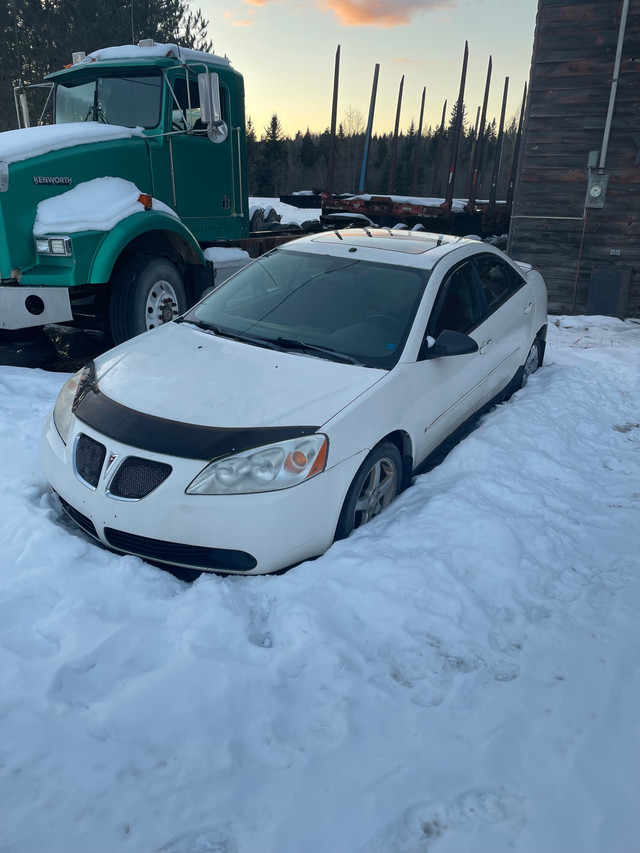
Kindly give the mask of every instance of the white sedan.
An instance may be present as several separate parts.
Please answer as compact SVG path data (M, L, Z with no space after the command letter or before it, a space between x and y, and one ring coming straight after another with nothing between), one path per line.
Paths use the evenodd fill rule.
M43 468L66 513L86 532L111 549L162 564L198 570L252 574L272 572L320 554L378 514L411 482L414 471L447 437L489 402L511 395L543 361L548 303L541 275L480 241L425 233L365 229L326 233L293 241L256 260L211 293L179 319L126 342L98 358L66 382L44 427L42 449Z

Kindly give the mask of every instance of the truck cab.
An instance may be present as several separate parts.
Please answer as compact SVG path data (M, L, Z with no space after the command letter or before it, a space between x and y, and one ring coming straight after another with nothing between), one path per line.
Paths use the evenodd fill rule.
M224 57L145 40L138 45L103 49L87 56L75 53L73 65L48 75L53 123L0 133L0 328L13 329L94 316L106 318L116 343L175 317L214 282L202 251L208 246L240 241L249 235L243 79Z

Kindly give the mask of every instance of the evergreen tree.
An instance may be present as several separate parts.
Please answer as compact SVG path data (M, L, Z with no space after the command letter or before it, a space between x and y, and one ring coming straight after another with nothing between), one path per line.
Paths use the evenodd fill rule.
M302 140L301 153L301 163L304 168L313 168L318 159L318 155L315 143L308 127Z
M0 4L0 35L3 48L3 61L0 73L0 131L17 126L13 97L13 87L19 79L28 84L39 82L47 72L59 69L70 61L72 52L82 50L89 52L112 45L136 43L140 38L151 38L162 43L176 43L202 50L211 50L211 43L207 38L207 22L200 10L191 11L188 0L125 0L125 6L115 0L7 0Z

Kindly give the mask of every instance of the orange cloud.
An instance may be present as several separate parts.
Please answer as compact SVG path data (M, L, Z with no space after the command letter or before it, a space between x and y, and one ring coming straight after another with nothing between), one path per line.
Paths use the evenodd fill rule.
M347 26L375 26L383 28L408 25L417 14L440 8L450 8L456 5L459 0L315 0L316 5L323 9L333 12L341 24ZM242 0L246 5L257 7L263 7L272 2L280 2L284 0Z
M365 25L383 27L390 27L408 25L416 14L433 9L450 7L456 5L456 0L317 0L320 6L332 10L342 24L348 26Z

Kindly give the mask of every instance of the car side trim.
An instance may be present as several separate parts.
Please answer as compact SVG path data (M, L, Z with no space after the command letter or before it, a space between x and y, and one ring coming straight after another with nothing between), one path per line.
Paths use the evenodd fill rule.
M148 452L189 459L195 459L207 462L234 452L239 452L263 445L312 434L318 431L319 427L310 425L306 426L243 428L210 427L165 419L131 409L111 399L94 386L88 391L75 410L76 417L85 424L113 440Z

